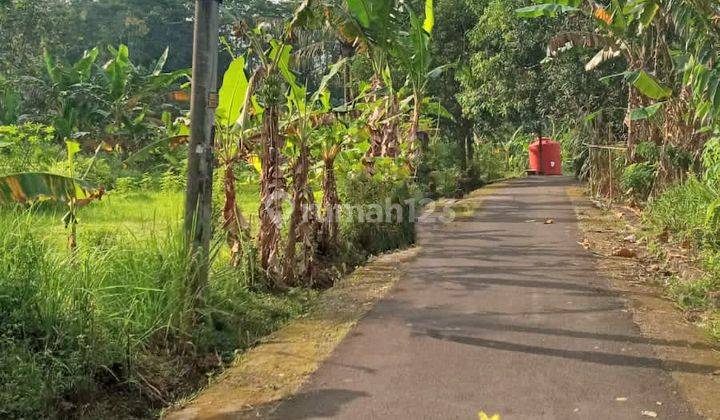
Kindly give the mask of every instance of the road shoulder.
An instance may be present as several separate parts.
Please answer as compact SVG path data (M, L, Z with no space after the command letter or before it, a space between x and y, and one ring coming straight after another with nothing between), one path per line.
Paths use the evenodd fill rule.
M618 210L604 210L593 205L585 196L581 186L568 187L568 195L572 198L578 219L580 230L584 236L581 245L592 251L596 256L597 271L607 274L613 286L623 297L643 335L651 341L655 352L664 361L668 361L716 366L718 370L713 373L701 373L676 370L670 365L666 366L682 391L686 400L703 416L710 419L720 419L720 348L707 337L701 329L685 320L681 311L669 300L663 297L663 286L644 274L644 266L651 263L643 245L629 241L635 228L629 220L630 215ZM687 344L682 346L670 345L680 342Z

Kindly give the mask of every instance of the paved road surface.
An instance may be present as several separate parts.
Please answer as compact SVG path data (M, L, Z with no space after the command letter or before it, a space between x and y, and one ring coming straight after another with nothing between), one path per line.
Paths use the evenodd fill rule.
M479 411L502 414L502 419L648 419L641 412L650 411L665 419L695 419L694 414L634 323L621 298L611 291L607 280L595 273L591 255L577 244L579 234L572 205L565 193L567 178L538 178L514 181L484 200L482 208L473 216L445 226L420 227L422 253L409 267L407 276L364 318L295 397L281 404L272 416L278 419L477 419ZM673 369L698 370L704 367L690 364L676 364ZM554 218L555 224L543 224L546 217Z

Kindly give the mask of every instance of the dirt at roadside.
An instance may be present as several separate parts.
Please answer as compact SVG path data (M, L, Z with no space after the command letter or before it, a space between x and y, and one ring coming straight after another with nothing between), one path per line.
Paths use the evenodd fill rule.
M671 301L663 297L664 291L663 284L665 271L671 269L685 276L694 270L691 257L684 259L684 263L670 260L658 261L649 253L645 244L636 235L639 223L634 212L624 208L602 209L592 205L583 195L585 191L580 187L570 187L567 192L573 199L584 238L581 245L595 254L599 270L608 274L617 290L626 297L635 322L646 337L652 340L656 352L661 359L717 366L717 370L710 374L685 372L667 367L672 373L673 378L678 382L686 398L700 414L710 419L720 419L720 345L710 340L701 328L689 322L684 313ZM669 254L683 252L682 250L671 250Z

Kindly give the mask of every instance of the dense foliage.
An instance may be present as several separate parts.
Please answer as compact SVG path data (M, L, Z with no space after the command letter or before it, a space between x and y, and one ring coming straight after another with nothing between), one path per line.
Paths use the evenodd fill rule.
M539 133L561 141L566 168L590 182L593 193L647 207L646 220L656 233L694 244L704 255L709 276L695 283L672 282L671 293L684 305L716 312L720 217L720 70L718 66L720 11L713 0L619 0L606 5L587 1L467 0L316 0L312 1L232 0L222 1L218 107L215 121L212 266L209 284L188 286L189 258L179 216L187 179L193 12L192 1L0 0L0 148L0 223L16 227L0 239L0 416L36 417L101 414L111 408L107 395L123 395L122 415L148 416L140 407L161 407L192 389L203 375L307 307L317 288L331 287L338 274L364 261L368 255L412 244L414 237L412 211L424 198L457 197L492 180L525 172L527 144ZM373 220L401 209L396 220ZM335 214L342 204L352 210ZM362 220L351 212L365 210Z

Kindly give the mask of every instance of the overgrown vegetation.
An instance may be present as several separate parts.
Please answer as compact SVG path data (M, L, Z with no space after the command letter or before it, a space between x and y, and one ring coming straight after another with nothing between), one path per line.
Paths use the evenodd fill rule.
M0 224L4 227L0 241L0 417L147 416L190 393L240 352L288 320L303 314L320 291L373 254L407 246L414 242L414 221L425 197L456 196L523 168L524 135L505 145L502 135L482 141L471 133L453 95L436 94L441 79L453 78L458 66L438 53L432 37L447 37L453 27L434 27L450 9L434 7L433 1L411 3L356 0L302 3L223 2L221 78L214 147L213 232L210 278L206 284L190 284L195 270L183 230L182 205L188 177L189 94L192 9L187 2L171 0L141 6L138 2L53 1L40 3L15 0L0 2L0 35L14 41L0 45ZM46 37L27 29L43 24Z
M720 253L720 128L720 74L717 68L720 10L711 0L640 0L611 2L498 0L316 0L303 2L258 0L222 2L219 102L215 120L212 265L208 284L188 284L192 274L182 228L182 205L188 177L189 91L193 9L188 1L9 0L0 2L0 46L0 218L4 229L0 238L0 380L0 416L22 417L100 415L122 403L121 415L147 416L195 387L205 375L311 304L318 289L331 287L337 277L374 254L414 242L413 212L424 198L457 197L492 180L525 172L528 144L540 134L561 142L565 169L589 183L593 194L645 208L645 221L657 239L695 248L703 257L707 277L698 280L672 279L668 291L683 307L716 316Z

